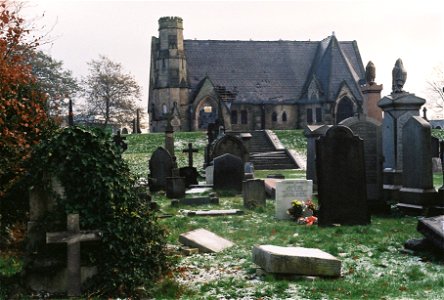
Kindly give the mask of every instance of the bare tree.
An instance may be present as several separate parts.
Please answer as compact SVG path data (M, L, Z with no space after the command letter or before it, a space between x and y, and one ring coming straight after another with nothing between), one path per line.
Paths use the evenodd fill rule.
M113 62L105 56L100 55L98 60L93 60L88 63L89 67L89 76L82 78L81 83L83 94L86 100L86 108L85 113L89 116L95 116L103 120L103 126L106 127L110 121L115 122L121 126L130 124L131 120L135 117L136 111L136 100L140 101L141 96L140 87L131 74L124 73L121 64Z
M444 64L440 64L433 69L432 74L430 78L427 82L428 86L428 93L431 101L430 105L432 109L436 112L443 113L444 109Z

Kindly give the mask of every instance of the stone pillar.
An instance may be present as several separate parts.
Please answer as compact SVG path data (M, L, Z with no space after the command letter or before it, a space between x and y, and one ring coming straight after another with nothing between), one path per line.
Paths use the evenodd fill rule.
M397 202L399 197L398 193L402 183L403 157L403 145L402 141L403 135L403 125L413 116L419 116L420 107L425 103L425 99L418 97L411 93L404 92L387 95L379 101L378 105L384 112L384 116L382 128L382 138L384 162L383 180L384 197L386 201L393 201Z
M382 122L382 110L378 106L378 102L381 98L381 92L383 88L383 84L379 85L375 83L375 77L376 71L375 66L370 60L366 67L366 74L365 78L367 83L361 87L361 91L364 97L363 102L363 114L380 122Z
M381 98L381 92L383 88L383 85L374 84L370 85L371 84L367 84L361 87L361 91L364 97L363 104L363 111L365 115L374 119L378 121L382 122L382 111L380 107L378 107L378 102Z

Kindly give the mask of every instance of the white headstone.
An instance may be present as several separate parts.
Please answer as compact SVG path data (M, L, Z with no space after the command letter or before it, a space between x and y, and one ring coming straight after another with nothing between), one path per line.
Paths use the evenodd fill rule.
M206 167L205 171L206 181L207 184L213 184L213 178L214 170L214 166L212 165L207 167Z
M291 209L291 202L294 200L306 201L312 198L312 193L313 185L312 180L297 179L299 180L287 180L281 181L276 184L276 195L275 212L276 218L280 220L291 219L291 216L287 212L290 207Z

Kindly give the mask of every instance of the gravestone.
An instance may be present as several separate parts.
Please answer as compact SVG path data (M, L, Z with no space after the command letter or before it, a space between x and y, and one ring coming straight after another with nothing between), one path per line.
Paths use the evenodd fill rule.
M198 171L197 170L193 165L193 153L197 153L199 149L195 149L192 147L192 143L188 143L188 148L182 150L183 153L187 153L188 155L188 165L189 166L180 168L179 171L180 176L184 178L186 188L190 188L190 185L198 184L198 180L197 179L199 175Z
M306 175L306 180L312 180L313 182L314 189L317 190L316 161L315 163L316 145L316 139L325 134L327 130L332 126L330 125L308 125L304 131L304 134L307 139L307 152Z
M118 130L116 135L114 136L113 137L113 141L118 148L120 149L121 153L122 153L127 150L128 145L127 144L125 141L126 139L126 137L122 137L120 133L120 130Z
M367 190L367 200L370 211L388 210L387 205L383 198L382 191L382 161L383 163L382 150L381 123L373 119L360 115L361 116L348 118L342 121L340 124L346 126L352 130L354 134L359 136L364 141L364 153Z
M262 245L253 247L253 262L269 273L280 274L293 274L311 276L339 277L341 274L341 261L332 255L319 249L298 247L284 247L272 245Z
M431 154L432 158L439 158L440 156L440 143L439 139L433 136L431 138Z
M166 189L166 178L171 177L172 173L173 164L173 160L169 152L162 147L158 147L153 153L149 161L149 168L150 172L149 181L150 191L154 192L157 191Z
M204 252L215 253L220 252L235 245L234 243L215 234L207 230L201 228L195 230L184 233L179 236L179 242L187 246L194 248L198 248L200 252Z
M435 217L427 218L423 218L418 220L417 230L422 233L425 237L437 247L444 252L444 215Z
M312 195L313 185L311 180L296 179L294 180L284 180L276 183L276 192L275 215L277 219L282 220L290 220L291 218L290 214L288 213L288 209L292 207L291 203L293 200L297 200L304 201L312 199Z
M252 180L247 180L243 182L243 189L242 187L243 195L243 203L244 207L250 209L260 207L266 207L266 200L265 185L264 180L258 179L250 179Z
M242 192L242 184L244 176L244 165L241 159L237 156L227 153L222 155L215 158L214 160L213 183L214 189L221 190L233 190L238 192Z
M407 73L402 65L402 61L398 59L392 72L393 80L392 93L384 97L378 102L378 106L384 111L384 115L382 127L382 138L384 162L383 163L383 191L384 197L387 202L397 202L399 199L399 191L402 185L403 159L403 145L402 141L403 133L403 127L410 117L415 116L419 116L419 110L426 101L422 98L416 96L403 90L401 86L405 83Z
M81 295L81 276L80 253L80 242L89 241L97 241L101 239L101 231L80 231L79 224L79 214L69 214L67 217L67 231L63 232L47 233L46 236L46 243L67 243L67 276L66 280L67 286L67 294L69 297Z
M205 174L206 184L208 184L212 185L214 182L214 165L210 165L205 168Z
M210 145L209 150L209 162L210 162L217 157L228 153L238 157L242 160L243 164L249 160L249 154L241 139L231 135L221 135Z
M433 185L433 179L431 153L431 127L429 123L420 116L412 116L403 128L403 163L402 186L400 190L400 198L398 206L402 209L402 204L407 204L416 205L424 207L436 204L437 197L437 193ZM422 209L419 209L418 214L422 214Z
M337 125L332 127L327 131L325 136L321 136L316 142L316 162L318 181L319 216L318 225L325 226L335 224L362 225L370 223L370 217L367 206L366 180L364 150L363 140L357 136L347 127L341 125Z

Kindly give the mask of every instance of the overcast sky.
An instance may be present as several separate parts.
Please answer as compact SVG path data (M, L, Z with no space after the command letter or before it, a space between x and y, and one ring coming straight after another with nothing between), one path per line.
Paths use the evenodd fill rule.
M55 41L42 49L56 59L63 61L65 68L72 70L76 77L85 76L88 70L87 62L97 58L101 54L108 56L112 60L122 64L124 69L132 74L143 89L143 103L146 107L149 79L150 44L152 36L158 36L158 19L163 16L179 16L184 19L184 39L215 40L306 40L319 41L334 33L339 40L356 40L365 66L370 59L376 65L376 82L384 85L383 96L391 93L391 71L397 58L401 58L409 74L404 89L427 99L425 87L433 68L444 61L444 0L402 1L377 0L369 1L356 0L344 1L308 1L298 0L281 2L277 1L96 1L80 1L42 0L40 1L28 1L27 7L24 11L26 18L38 18L38 27L44 26L46 31L51 30L50 35Z

